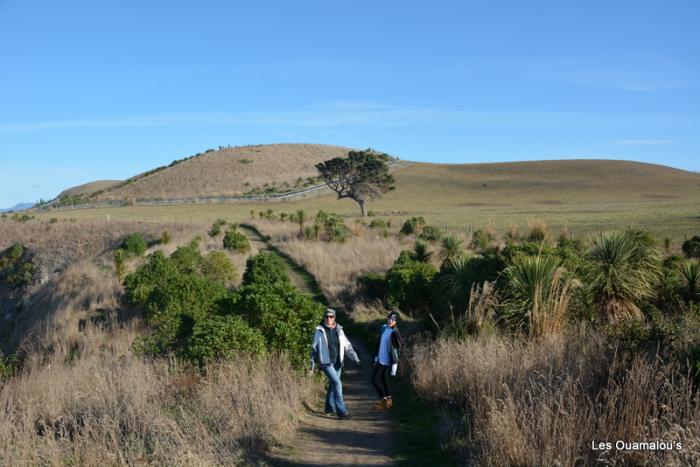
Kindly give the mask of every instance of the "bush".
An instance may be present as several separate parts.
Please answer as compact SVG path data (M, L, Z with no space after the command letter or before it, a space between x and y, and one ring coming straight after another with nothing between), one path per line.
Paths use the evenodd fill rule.
M32 259L33 254L21 244L17 243L4 250L0 255L0 285L5 284L12 288L19 288L31 284L34 280L36 273L36 269Z
M170 233L168 232L170 231L163 231L160 237L159 242L161 244L166 245L164 244L169 244L172 238Z
M385 229L387 226L386 222L382 219L372 219L372 220L369 225L369 228L374 229Z
M144 348L147 352L156 354L167 353L183 354L185 345L196 323L214 311L219 300L225 296L226 290L221 284L190 273L183 272L175 261L165 257L161 251L148 256L148 261L136 271L125 278L125 287L128 297L133 304L140 305L144 310L147 323L153 328L153 334L146 339Z
M242 285L261 284L271 284L280 283L291 284L287 271L287 267L283 260L278 255L271 253L260 253L249 258L246 263L246 269L243 276Z
M247 237L242 233L235 229L229 229L226 233L223 240L223 245L225 249L236 252L240 253L244 253L250 251L251 247L250 243Z
M125 251L128 256L133 256L137 257L142 256L145 252L147 248L147 242L143 235L137 233L133 233L125 237L120 247Z
M683 242L682 247L683 252L687 258L700 258L700 236L695 235L691 238Z
M487 249L489 245L491 240L485 232L481 230L477 230L473 232L471 241L470 246L474 251L479 251Z
M425 219L421 216L419 217L412 217L404 222L400 230L401 233L408 235L416 233L420 233L420 232L426 224Z
M399 256L386 276L387 292L387 300L390 305L397 306L403 311L425 313L429 310L431 302L431 286L433 278L437 271L431 264L420 262L412 258L413 252L405 249Z
M202 258L200 265L200 271L203 276L208 279L221 284L226 285L232 282L236 277L236 270L234 265L225 253L221 251L214 251Z
M201 365L207 362L218 359L228 359L239 353L246 353L256 355L263 355L266 351L266 345L264 337L258 330L251 328L241 316L230 315L226 316L209 316L201 320L194 325L185 350L185 356Z
M245 318L250 325L261 332L270 350L276 350L288 353L290 359L296 366L301 367L308 363L308 352L310 339L314 328L320 321L324 311L323 305L313 301L310 295L298 292L290 283L277 282L272 284L258 283L242 287L229 301L229 309Z
M356 282L361 289L364 296L368 299L373 300L377 299L384 300L387 291L385 276L382 274L374 272L368 272L357 277Z
M212 225L210 230L208 232L211 237L215 237L219 235L221 232L221 227L225 225L226 225L226 221L222 219L217 219Z
M194 239L189 245L183 246L177 248L170 258L172 262L179 271L186 274L192 274L198 272L200 269L202 261L202 257L199 248L198 242Z
M460 318L466 311L472 288L487 281L493 283L498 278L500 273L505 267L504 258L494 251L487 251L483 255L474 257L459 256L443 263L439 271L434 277L432 286L433 294L433 311L436 318L441 321L447 321L455 315Z
M419 236L422 240L431 241L436 241L441 239L443 235L442 231L438 227L427 225L422 230Z

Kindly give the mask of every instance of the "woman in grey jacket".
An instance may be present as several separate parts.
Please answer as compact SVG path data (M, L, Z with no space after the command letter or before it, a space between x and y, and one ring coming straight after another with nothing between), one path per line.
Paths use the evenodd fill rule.
M345 335L342 326L336 323L336 311L327 307L322 323L315 328L311 350L311 370L313 370L317 363L320 369L328 379L328 386L325 404L325 413L330 414L335 413L341 419L347 419L351 418L344 404L342 391L341 374L345 353L360 366L360 361L350 342Z

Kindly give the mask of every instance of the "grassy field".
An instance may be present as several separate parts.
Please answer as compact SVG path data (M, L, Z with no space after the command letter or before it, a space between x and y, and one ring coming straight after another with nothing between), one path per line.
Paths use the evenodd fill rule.
M563 227L578 236L626 225L644 226L660 237L668 236L677 241L700 230L700 216L697 200L700 195L700 175L661 166L619 161L548 161L498 164L445 165L431 164L416 164L396 172L397 190L369 203L369 209L380 217L397 221L416 215L424 216L428 222L451 231L482 229L490 222L501 235L512 226L517 226L522 234L529 230L528 223L540 218L556 236ZM164 206L135 206L119 208L81 209L43 213L40 217L48 217L103 220L116 219L161 222L209 223L218 218L241 221L250 219L250 211L272 210L291 212L301 209L312 212L322 209L348 216L358 216L358 206L350 200L337 200L332 193L316 197L280 203L242 203Z

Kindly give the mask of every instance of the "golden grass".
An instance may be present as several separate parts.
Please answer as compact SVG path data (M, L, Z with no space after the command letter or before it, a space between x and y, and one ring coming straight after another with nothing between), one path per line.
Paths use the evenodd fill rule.
M79 347L71 347L69 354L59 349L46 360L31 362L21 375L12 378L0 387L0 458L2 465L133 465L137 464L176 465L238 465L247 463L249 456L259 454L275 443L287 440L294 431L296 410L311 393L310 381L294 373L283 356L257 361L243 359L212 365L204 376L179 364L162 360L150 361L134 356L129 349L130 342L139 334L131 326L108 332L97 329L84 330Z
M306 268L316 279L327 297L332 301L344 294L351 294L355 289L355 278L366 272L384 272L390 268L402 249L409 248L403 245L393 236L386 238L372 232L363 232L363 236L351 238L343 243L297 239L298 228L296 224L262 220L249 222L257 227L260 232L271 237L271 243Z
M291 189L299 177L304 178L319 176L314 164L336 157L345 157L351 149L337 146L306 144L275 144L228 148L207 153L142 178L124 186L107 190L95 198L99 200L125 200L141 198L173 198L240 195L255 187L260 189L266 184L270 186L277 186L280 191Z
M603 459L612 464L626 463L632 465L691 465L700 455L700 428L696 425L700 412L699 393L689 380L673 376L672 368L657 361L647 362L638 357L630 358L608 352L601 336L587 332L581 334L550 336L537 342L496 336L463 341L443 338L431 343L420 344L411 352L412 380L419 393L443 409L444 432L452 433L451 446L460 453L461 463L484 465L593 465ZM683 450L625 452L613 450L607 453L590 449L593 441L614 443L618 441L682 441Z
M126 319L121 287L112 271L97 265L89 258L72 264L62 272L56 274L29 299L17 329L19 334L24 324L32 332L22 342L25 363L20 373L0 384L0 465L238 465L251 463L274 444L288 441L295 428L302 403L312 397L314 382L293 370L283 355L260 360L241 359L212 365L203 373L175 361L145 359L132 352L132 342L147 331L139 318ZM202 245L206 251L215 240L209 240Z
M411 216L422 215L430 223L453 233L488 228L505 234L510 226L525 228L531 219L541 219L553 233L567 227L575 239L602 231L632 225L647 227L659 238L669 236L677 244L686 234L691 235L700 227L695 207L700 191L700 175L660 166L620 161L548 161L501 164L473 164L457 165L415 164L395 172L397 189L376 200L368 201L368 209L377 213L378 217L398 223ZM211 222L220 217L239 222L250 219L250 211L270 210L290 212L305 208L308 214L321 209L352 217L359 215L357 204L347 199L337 200L333 193L310 198L278 203L243 203L111 208L85 210L81 209L41 214L42 217L105 219L108 214L114 218L152 222Z

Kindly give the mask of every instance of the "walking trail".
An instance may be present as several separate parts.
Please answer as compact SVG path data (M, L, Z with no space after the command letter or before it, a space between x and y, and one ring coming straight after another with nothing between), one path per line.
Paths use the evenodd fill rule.
M350 361L346 361L342 376L344 400L348 409L352 416L351 420L341 420L324 414L323 401L318 401L314 407L308 407L302 418L296 434L289 446L276 449L269 460L271 464L283 466L346 466L350 465L383 466L392 464L392 431L390 425L389 413L374 410L373 405L377 399L376 393L370 382L372 369L372 356L360 339L348 336L361 361L360 368ZM291 279L296 287L319 298L323 297L315 280L310 274L291 259L268 244L256 230L246 225L241 226L252 245L260 251L268 251L278 254L288 265Z

